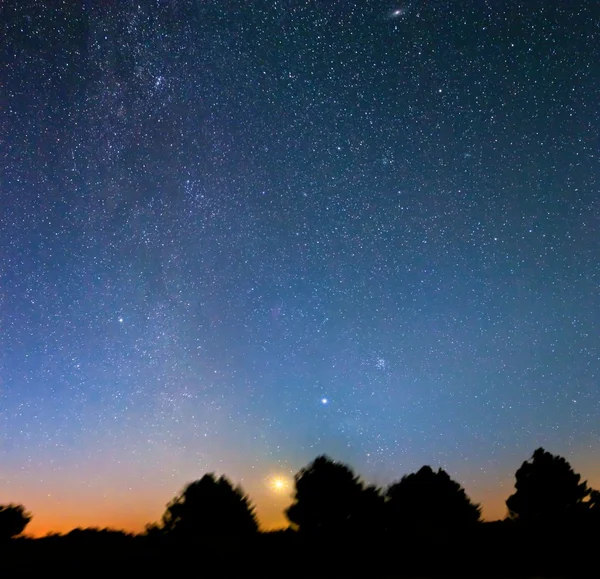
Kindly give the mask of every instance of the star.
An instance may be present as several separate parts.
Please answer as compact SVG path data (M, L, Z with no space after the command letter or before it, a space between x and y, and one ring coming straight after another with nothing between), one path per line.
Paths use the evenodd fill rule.
M277 493L281 493L289 488L289 483L288 479L283 476L279 475L271 478L269 485L272 490Z

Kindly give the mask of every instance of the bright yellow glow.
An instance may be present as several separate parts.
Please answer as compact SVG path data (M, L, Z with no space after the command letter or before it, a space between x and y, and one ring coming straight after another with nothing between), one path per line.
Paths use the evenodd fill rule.
M289 488L289 481L285 477L281 476L275 476L270 479L270 486L272 490L279 493L283 492Z

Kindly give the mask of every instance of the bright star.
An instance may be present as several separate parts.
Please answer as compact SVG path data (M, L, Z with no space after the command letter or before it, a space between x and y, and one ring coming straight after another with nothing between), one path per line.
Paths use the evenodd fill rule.
M326 405L327 405L329 401L328 400L327 398L322 398L321 400L321 404Z
M270 481L270 486L272 490L278 493L284 492L289 486L289 481L282 476L274 476Z

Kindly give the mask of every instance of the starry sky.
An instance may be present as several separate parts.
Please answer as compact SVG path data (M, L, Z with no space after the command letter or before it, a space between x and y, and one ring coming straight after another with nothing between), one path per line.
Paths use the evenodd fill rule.
M0 502L21 502L36 515L29 529L35 533L99 524L141 530L187 482L209 472L225 473L252 496L265 529L283 524L293 473L322 452L350 464L369 482L384 485L426 464L447 469L483 507L487 519L503 517L517 467L540 445L567 458L592 485L600 488L600 4L594 0L417 0L396 2L365 0L9 0L2 3L2 177L0 185Z

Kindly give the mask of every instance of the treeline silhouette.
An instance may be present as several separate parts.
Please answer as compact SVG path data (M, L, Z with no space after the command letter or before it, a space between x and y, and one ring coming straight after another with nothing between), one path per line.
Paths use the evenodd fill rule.
M0 567L21 572L39 565L60 565L75 561L100 564L133 566L138 572L162 569L171 571L217 572L222 576L246 576L250 574L300 576L436 576L443 575L515 577L581 575L589 571L600 577L600 492L589 487L565 459L539 448L516 472L515 492L506 499L507 515L503 521L482 522L480 506L473 503L463 488L443 470L425 466L383 489L365 483L351 467L322 455L296 473L292 504L284 512L291 526L282 532L260 532L252 502L240 486L235 486L224 476L207 475L186 485L178 496L168 503L160 521L147 525L144 534L137 535L110 529L89 528L33 539L21 536L32 517L21 504L0 506Z

